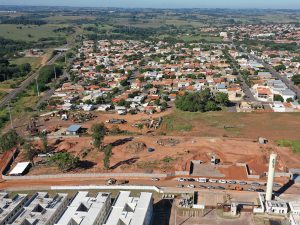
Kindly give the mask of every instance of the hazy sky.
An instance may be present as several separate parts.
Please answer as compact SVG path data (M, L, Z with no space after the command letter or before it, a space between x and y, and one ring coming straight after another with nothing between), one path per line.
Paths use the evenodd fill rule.
M80 6L91 7L95 6L100 7L127 7L150 8L281 8L300 9L300 0L0 0L0 5L38 5L73 6Z

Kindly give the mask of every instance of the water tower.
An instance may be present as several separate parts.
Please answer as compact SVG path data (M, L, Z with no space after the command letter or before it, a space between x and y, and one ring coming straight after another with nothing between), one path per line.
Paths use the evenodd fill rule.
M271 201L272 199L273 185L275 173L275 169L277 154L273 153L270 156L269 166L268 175L267 185L266 194L266 201Z

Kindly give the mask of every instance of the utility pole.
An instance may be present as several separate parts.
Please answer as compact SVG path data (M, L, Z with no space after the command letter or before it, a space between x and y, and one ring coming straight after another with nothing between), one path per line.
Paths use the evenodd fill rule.
M38 82L36 77L36 85L37 91L37 95L40 96Z
M8 104L9 115L10 117L11 129L14 129L12 118L11 112L10 101Z
M54 64L54 69L55 81L57 79L57 75L55 66Z
M175 216L174 221L174 225L178 225L177 224L176 218L177 216L176 213L177 215L176 207L176 203L175 205L175 209L174 207L175 211L174 216Z

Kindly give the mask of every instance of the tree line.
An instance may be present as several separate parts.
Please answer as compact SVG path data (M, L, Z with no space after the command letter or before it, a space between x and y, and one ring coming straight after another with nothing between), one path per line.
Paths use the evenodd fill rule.
M0 59L0 82L10 79L22 77L27 75L31 70L32 69L30 64L29 63L21 64L22 65L11 64L7 59L1 58Z

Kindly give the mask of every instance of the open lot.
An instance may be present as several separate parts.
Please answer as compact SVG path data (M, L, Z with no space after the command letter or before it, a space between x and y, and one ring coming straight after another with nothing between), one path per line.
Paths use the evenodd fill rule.
M61 25L49 24L39 26L35 25L23 25L5 24L1 24L0 27L0 36L4 38L15 40L28 41L37 41L41 38L62 37L64 37L64 34L60 33L55 33L53 30L57 28L62 27Z
M222 167L216 169L228 179L247 179L244 167L237 167L235 163L247 163L253 174L261 174L267 171L268 160L268 156L271 151L275 151L279 154L277 166L277 171L285 171L287 167L290 168L297 167L300 159L300 156L294 156L294 153L289 149L270 144L262 146L252 140L246 139L210 138L167 136L137 135L139 136L106 136L104 142L105 145L111 144L113 146L113 154L110 160L110 172L133 172L156 173L164 173L178 171L189 171L191 160L200 160L210 165L210 156L213 154L220 158ZM59 140L55 139L49 139L49 145L53 152L67 151L79 157L81 161L79 168L72 172L108 172L103 169L103 161L104 153L92 147L91 143L92 141L91 137L77 137ZM37 158L35 167L29 173L30 175L37 174L51 174L60 173L57 167L47 165L45 159ZM176 140L178 144L171 146L158 144L162 140ZM25 154L21 153L17 158L15 163L26 160ZM135 143L142 143L145 147L139 148L135 148ZM150 147L156 150L150 153L146 149ZM41 143L36 142L36 149L40 147ZM212 173L211 177L215 176Z
M233 113L221 111L220 112L198 113L192 113L175 110L173 113L165 117L160 131L170 134L176 134L185 135L215 137L215 136L232 137L254 138L263 137L273 140L282 139L295 140L299 139L300 127L300 113Z

